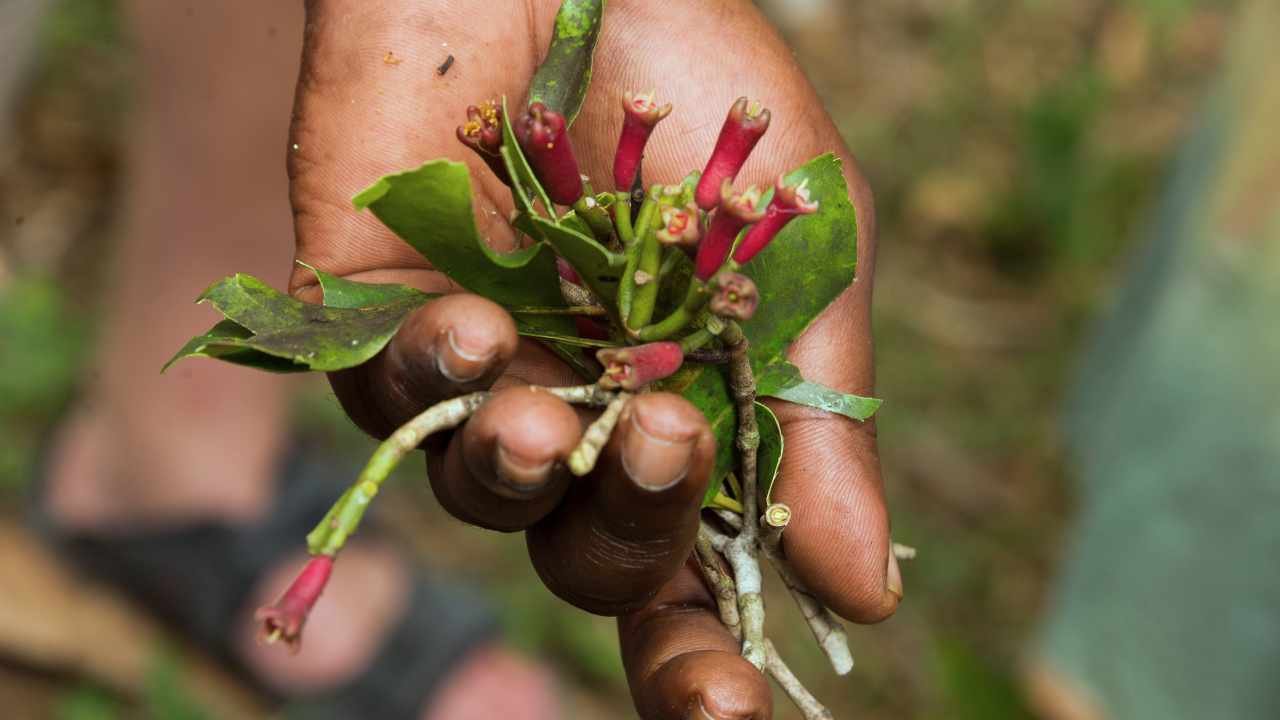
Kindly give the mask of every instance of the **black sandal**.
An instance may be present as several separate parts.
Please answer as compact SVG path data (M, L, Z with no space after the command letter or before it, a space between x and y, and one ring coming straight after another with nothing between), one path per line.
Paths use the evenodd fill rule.
M47 543L76 568L118 587L235 670L242 681L284 704L286 717L318 720L364 718L391 720L419 718L428 698L466 653L493 638L497 628L494 615L483 601L471 591L430 579L420 570L415 570L408 605L398 627L389 629L383 645L365 671L341 686L306 697L282 697L264 686L232 653L229 628L245 619L245 606L258 579L284 556L299 551L306 533L321 519L355 472L347 472L341 463L324 462L301 446L293 448L283 464L274 506L259 524L233 526L213 523L89 534L71 532L58 526L44 508L44 472L38 472L28 507L29 521Z

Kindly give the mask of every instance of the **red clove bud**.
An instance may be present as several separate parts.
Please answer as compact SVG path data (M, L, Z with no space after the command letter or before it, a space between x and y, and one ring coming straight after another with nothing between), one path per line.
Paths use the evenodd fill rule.
M790 220L797 216L815 213L818 209L818 202L811 201L806 180L795 186L786 185L784 177L780 176L777 182L774 196L766 210L764 218L751 227L734 253L733 258L739 265L746 264L770 243Z
M563 205L572 205L583 194L583 180L572 148L567 130L567 123L563 115L549 109L543 103L532 103L525 115L514 127L518 139L528 161L553 202Z
M472 105L467 108L467 122L457 128L458 140L477 153L486 163L496 176L506 184L510 185L509 175L499 151L502 143L502 108L495 100L487 100L479 106Z
M705 236L699 246L695 262L695 276L704 282L710 279L721 267L732 249L734 242L742 228L763 218L765 212L756 210L761 194L757 187L752 186L742 193L735 194L730 180L726 178L721 185L720 204L713 216Z
M613 170L615 187L620 190L629 190L633 184L652 130L657 124L671 112L673 106L669 103L659 107L653 98L654 92L642 94L626 92L623 96L624 121L614 160Z
M288 645L291 654L300 651L302 630L309 613L321 594L331 574L334 558L330 556L320 555L312 557L291 585L273 605L257 609L254 617L261 625L259 638L269 644L282 640Z
M682 247L690 250L696 247L701 234L700 212L694 204L690 203L685 208L667 207L661 210L662 227L657 231L656 236L661 244Z
M683 364L683 352L678 342L660 341L634 346L601 349L597 353L597 358L606 368L598 383L606 389L636 390L647 384L666 378L676 372Z
M718 195L723 181L735 179L756 144L768 128L771 113L758 102L748 102L748 98L742 97L737 100L731 108L720 132L717 142L698 183L695 198L699 207L708 211L715 207L719 199Z
M713 292L709 305L710 312L718 316L735 320L748 320L754 313L758 305L759 297L756 285L749 277L736 272L724 271L715 276L713 283Z

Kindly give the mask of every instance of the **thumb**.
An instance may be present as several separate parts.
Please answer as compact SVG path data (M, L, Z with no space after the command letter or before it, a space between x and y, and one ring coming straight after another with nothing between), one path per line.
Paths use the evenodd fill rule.
M874 419L861 423L835 414L776 400L767 400L782 425L786 448L772 497L791 506L794 516L782 539L789 560L811 590L838 614L858 622L877 622L891 616L902 596L902 582L889 538L889 523L878 457ZM846 174L858 219L858 279L796 340L789 352L789 359L799 367L804 377L844 392L873 395L874 369L870 313L876 236L874 208L870 191L851 158L845 157Z

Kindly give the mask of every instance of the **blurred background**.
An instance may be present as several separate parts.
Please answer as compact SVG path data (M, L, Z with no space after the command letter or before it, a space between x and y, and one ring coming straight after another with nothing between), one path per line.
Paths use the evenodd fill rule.
M840 718L1023 718L1034 712L1023 674L1077 503L1059 436L1062 403L1089 329L1119 278L1220 62L1237 3L1228 0L771 0L760 5L780 23L875 188L881 228L876 307L881 446L896 540L920 548L919 558L904 567L907 598L895 617L880 626L849 628L858 667L848 678L834 678L785 595L772 596L770 616L783 656ZM253 708L253 695L108 590L68 576L22 527L22 505L38 441L92 367L85 367L119 215L122 140L138 70L119 11L112 0L51 0L23 61L18 48L0 48L0 63L28 62L5 110L0 139L0 705L6 718L218 717L225 702ZM446 519L424 488L407 481L393 487L414 502L386 503L395 526L432 561L484 587L497 598L507 635L518 647L553 664L570 685L572 717L630 717L612 621L584 616L550 597L528 567L521 539L482 533ZM308 436L363 457L372 447L344 418L324 383L313 378L296 400L296 422ZM779 717L798 717L780 696Z

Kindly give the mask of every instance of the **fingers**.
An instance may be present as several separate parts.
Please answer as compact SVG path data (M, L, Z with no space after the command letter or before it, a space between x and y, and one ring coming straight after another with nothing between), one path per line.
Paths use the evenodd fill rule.
M500 391L481 407L453 439L441 462L434 463L429 475L432 488L441 505L455 517L478 526L501 531L513 531L523 529L546 516L562 498L569 484L569 475L564 462L577 443L581 433L578 415L568 404L547 392L520 385Z
M712 598L692 565L687 564L642 609L619 619L619 633L622 656L636 709L643 720L705 720L768 720L772 715L771 690L764 676L740 656L739 644L721 623Z
M357 426L376 437L384 438L406 421L441 400L489 387L508 365L517 349L517 335L514 321L500 306L477 295L455 294L436 299L409 316L386 348L363 366L330 375L335 393Z
M614 615L638 608L675 574L689 555L697 531L699 507L714 460L715 443L703 414L682 398L665 392L636 396L626 407L593 475L572 485L559 507L527 531L527 543L533 565L548 588L564 600L594 613Z

